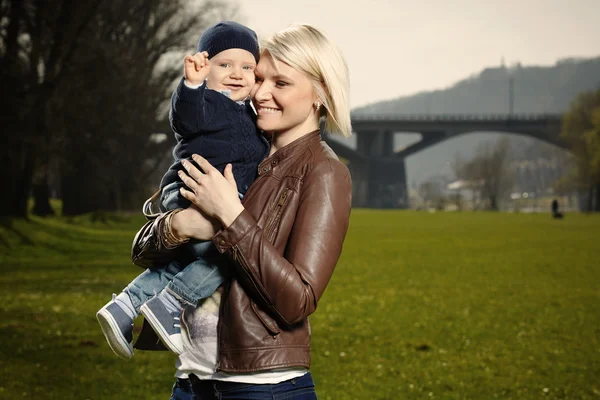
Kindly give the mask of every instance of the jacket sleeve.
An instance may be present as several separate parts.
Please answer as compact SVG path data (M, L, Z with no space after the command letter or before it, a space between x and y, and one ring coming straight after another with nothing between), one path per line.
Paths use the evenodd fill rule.
M344 164L335 160L325 160L316 165L307 175L301 190L298 208L290 236L283 255L267 240L263 231L249 212L245 209L228 228L219 232L212 240L221 253L225 253L233 260L236 276L250 297L263 306L274 317L283 324L290 325L300 322L313 312L331 277L342 250L342 245L348 228L351 205L351 180L348 170Z
M148 221L136 234L133 241L131 256L134 264L143 268L150 268L161 267L167 264L172 260L180 256L182 246L172 249L168 249L162 246L159 236L165 219L169 214L169 212L158 215L156 219Z
M215 113L214 96L210 96L210 91L206 91L206 82L199 87L194 89L186 86L183 77L172 96L169 117L171 127L176 134L186 138L192 137L200 134L206 125L210 123Z

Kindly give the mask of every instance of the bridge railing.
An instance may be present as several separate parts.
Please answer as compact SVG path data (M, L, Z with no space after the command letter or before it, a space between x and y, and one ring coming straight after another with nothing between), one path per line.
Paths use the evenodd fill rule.
M444 122L449 121L457 122L500 121L560 121L562 116L559 114L394 114L390 113L372 114L351 113L351 119L354 121L395 121L399 122L418 121Z

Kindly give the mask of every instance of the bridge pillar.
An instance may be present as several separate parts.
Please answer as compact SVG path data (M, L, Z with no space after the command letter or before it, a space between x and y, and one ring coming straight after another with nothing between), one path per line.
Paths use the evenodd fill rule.
M355 160L350 162L348 166L352 179L352 203L353 207L368 207L369 179L368 175L369 171L368 161L360 160L361 161Z
M379 131L365 131L357 132L357 153L361 155L363 159L351 161L349 167L353 181L353 206L358 207L383 208L408 208L408 194L406 182L405 159L395 154L393 144L394 132L381 130Z
M408 194L406 181L405 158L391 157L384 157L376 158L374 157L369 160L369 179L367 201L367 206L371 208L408 208Z

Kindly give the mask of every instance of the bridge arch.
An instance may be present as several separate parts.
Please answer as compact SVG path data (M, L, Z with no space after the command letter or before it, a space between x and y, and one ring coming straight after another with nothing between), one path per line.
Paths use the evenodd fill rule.
M357 138L357 145L355 151L344 144L325 138L338 155L348 160L354 183L354 206L384 208L390 207L399 208L408 207L408 194L406 182L405 158L426 148L451 138L474 132L502 133L529 136L566 149L566 144L560 136L561 115L433 115L361 117L353 114L352 125ZM394 151L393 136L401 132L420 133L421 140L410 145L400 151ZM391 195L392 201L387 200Z

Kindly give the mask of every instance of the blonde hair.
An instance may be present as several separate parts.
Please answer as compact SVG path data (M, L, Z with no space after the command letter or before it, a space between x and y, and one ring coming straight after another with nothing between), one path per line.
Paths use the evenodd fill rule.
M264 42L261 47L261 51L267 51L274 59L285 63L297 70L305 73L311 80L318 99L322 103L321 116L325 118L325 128L327 132L340 134L348 138L351 134L350 108L349 101L349 76L347 64L339 47L320 30L309 25L302 24L290 27L275 34Z

